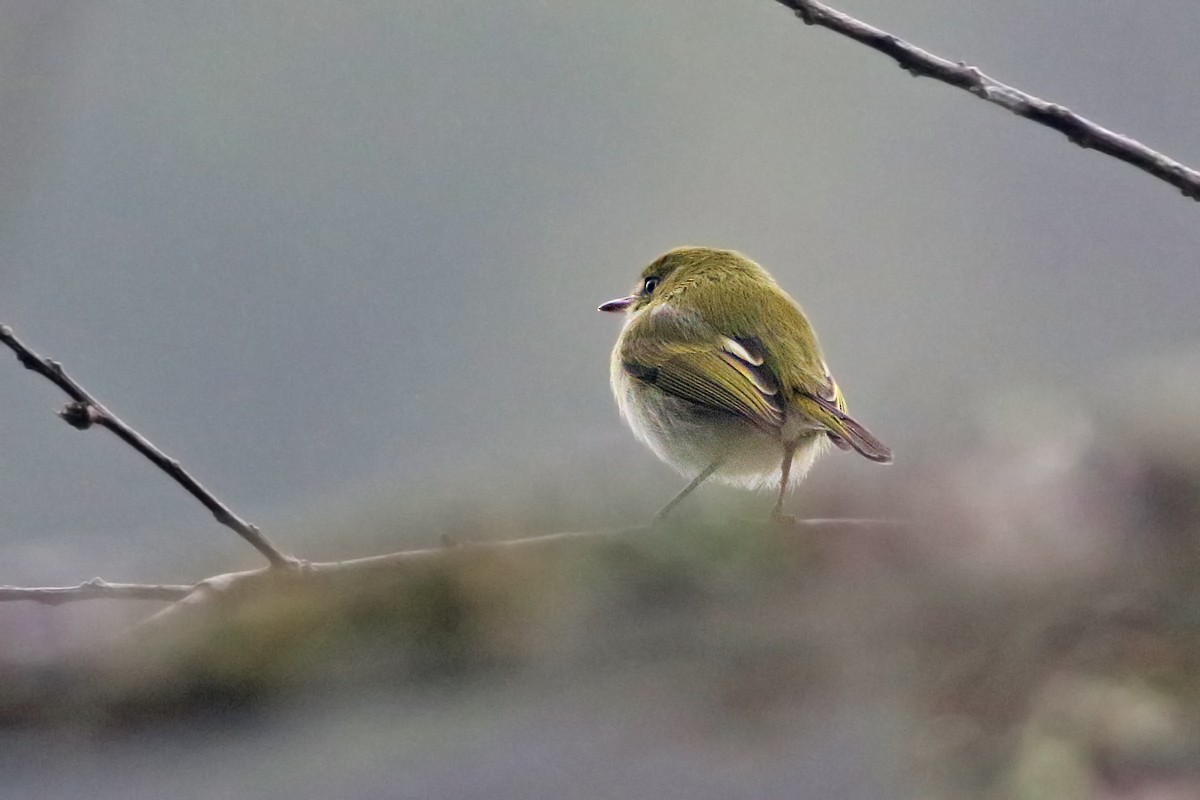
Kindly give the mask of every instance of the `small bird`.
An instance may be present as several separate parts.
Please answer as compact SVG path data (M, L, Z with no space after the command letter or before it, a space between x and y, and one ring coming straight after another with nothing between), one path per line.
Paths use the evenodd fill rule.
M799 482L829 442L844 450L852 449L874 462L892 463L892 451L846 412L845 398L830 374L813 331L802 309L761 266L736 251L684 246L665 253L644 269L633 294L601 304L599 311L628 313L611 358L611 383L621 414L639 438L667 463L693 480L655 515L660 520L707 478L752 488L778 484L778 496L771 518L781 518L786 489Z

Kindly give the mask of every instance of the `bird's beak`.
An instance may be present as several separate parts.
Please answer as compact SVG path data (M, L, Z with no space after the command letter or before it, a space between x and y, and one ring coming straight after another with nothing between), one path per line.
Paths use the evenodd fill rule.
M599 305L598 310L606 312L621 312L627 310L636 301L636 296L629 296L611 300Z

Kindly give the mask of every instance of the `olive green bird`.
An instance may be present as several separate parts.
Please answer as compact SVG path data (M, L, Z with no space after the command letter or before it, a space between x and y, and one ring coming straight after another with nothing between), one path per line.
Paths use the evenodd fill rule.
M637 436L662 459L693 480L656 515L661 519L707 478L752 488L778 484L778 497L771 516L780 518L787 488L799 482L829 442L883 464L892 462L892 451L846 412L846 403L823 358L815 333L798 304L756 263L734 251L687 246L665 253L644 269L633 294L604 303L598 310L628 313L611 357L611 383L621 414Z

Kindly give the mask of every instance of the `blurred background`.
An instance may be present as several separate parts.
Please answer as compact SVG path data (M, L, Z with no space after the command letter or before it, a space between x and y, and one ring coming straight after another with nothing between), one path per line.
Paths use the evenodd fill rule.
M1200 797L1195 763L1200 606L1192 586L1200 424L1200 324L1196 312L1200 208L1163 183L944 85L910 77L881 55L797 20L773 1L616 4L520 0L492 9L476 3L162 2L1 2L0 16L0 318L286 549L307 558L339 558L434 544L641 523L683 482L636 442L618 418L607 385L607 357L621 322L594 307L627 292L645 263L680 243L737 248L766 266L807 309L853 411L898 453L889 470L839 453L821 462L789 505L798 516L877 516L910 521L906 534L834 535L775 570L771 534L746 532L748 556L716 529L710 548L682 536L581 557L579 586L543 563L497 570L502 586L533 574L541 602L521 612L538 645L470 647L470 669L409 669L342 694L311 688L337 672L316 658L303 686L250 717L168 712L165 700L147 722L91 726L70 710L37 712L69 655L148 613L146 606L0 607L0 661L35 686L0 737L0 795L125 797L170 789L189 797L301 797L846 797ZM63 396L3 352L0 365L0 584L59 585L87 578L176 583L259 564L255 553L107 432L77 433L54 418ZM1070 108L1195 167L1200 163L1199 4L1178 0L1138 4L847 0L840 8L932 51ZM690 499L685 520L764 516L770 500L710 486ZM258 708L257 688L224 705Z

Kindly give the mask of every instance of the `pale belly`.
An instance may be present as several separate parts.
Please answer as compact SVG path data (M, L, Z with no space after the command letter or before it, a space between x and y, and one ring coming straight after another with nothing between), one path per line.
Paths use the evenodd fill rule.
M611 376L612 386L621 414L637 436L663 460L687 477L694 477L715 462L721 462L712 477L725 483L750 488L778 488L785 451L781 434L757 427L734 414L709 409L668 394L651 385L638 382L614 362ZM800 434L789 474L789 486L802 480L815 459L825 448L829 441L822 431L814 429Z

